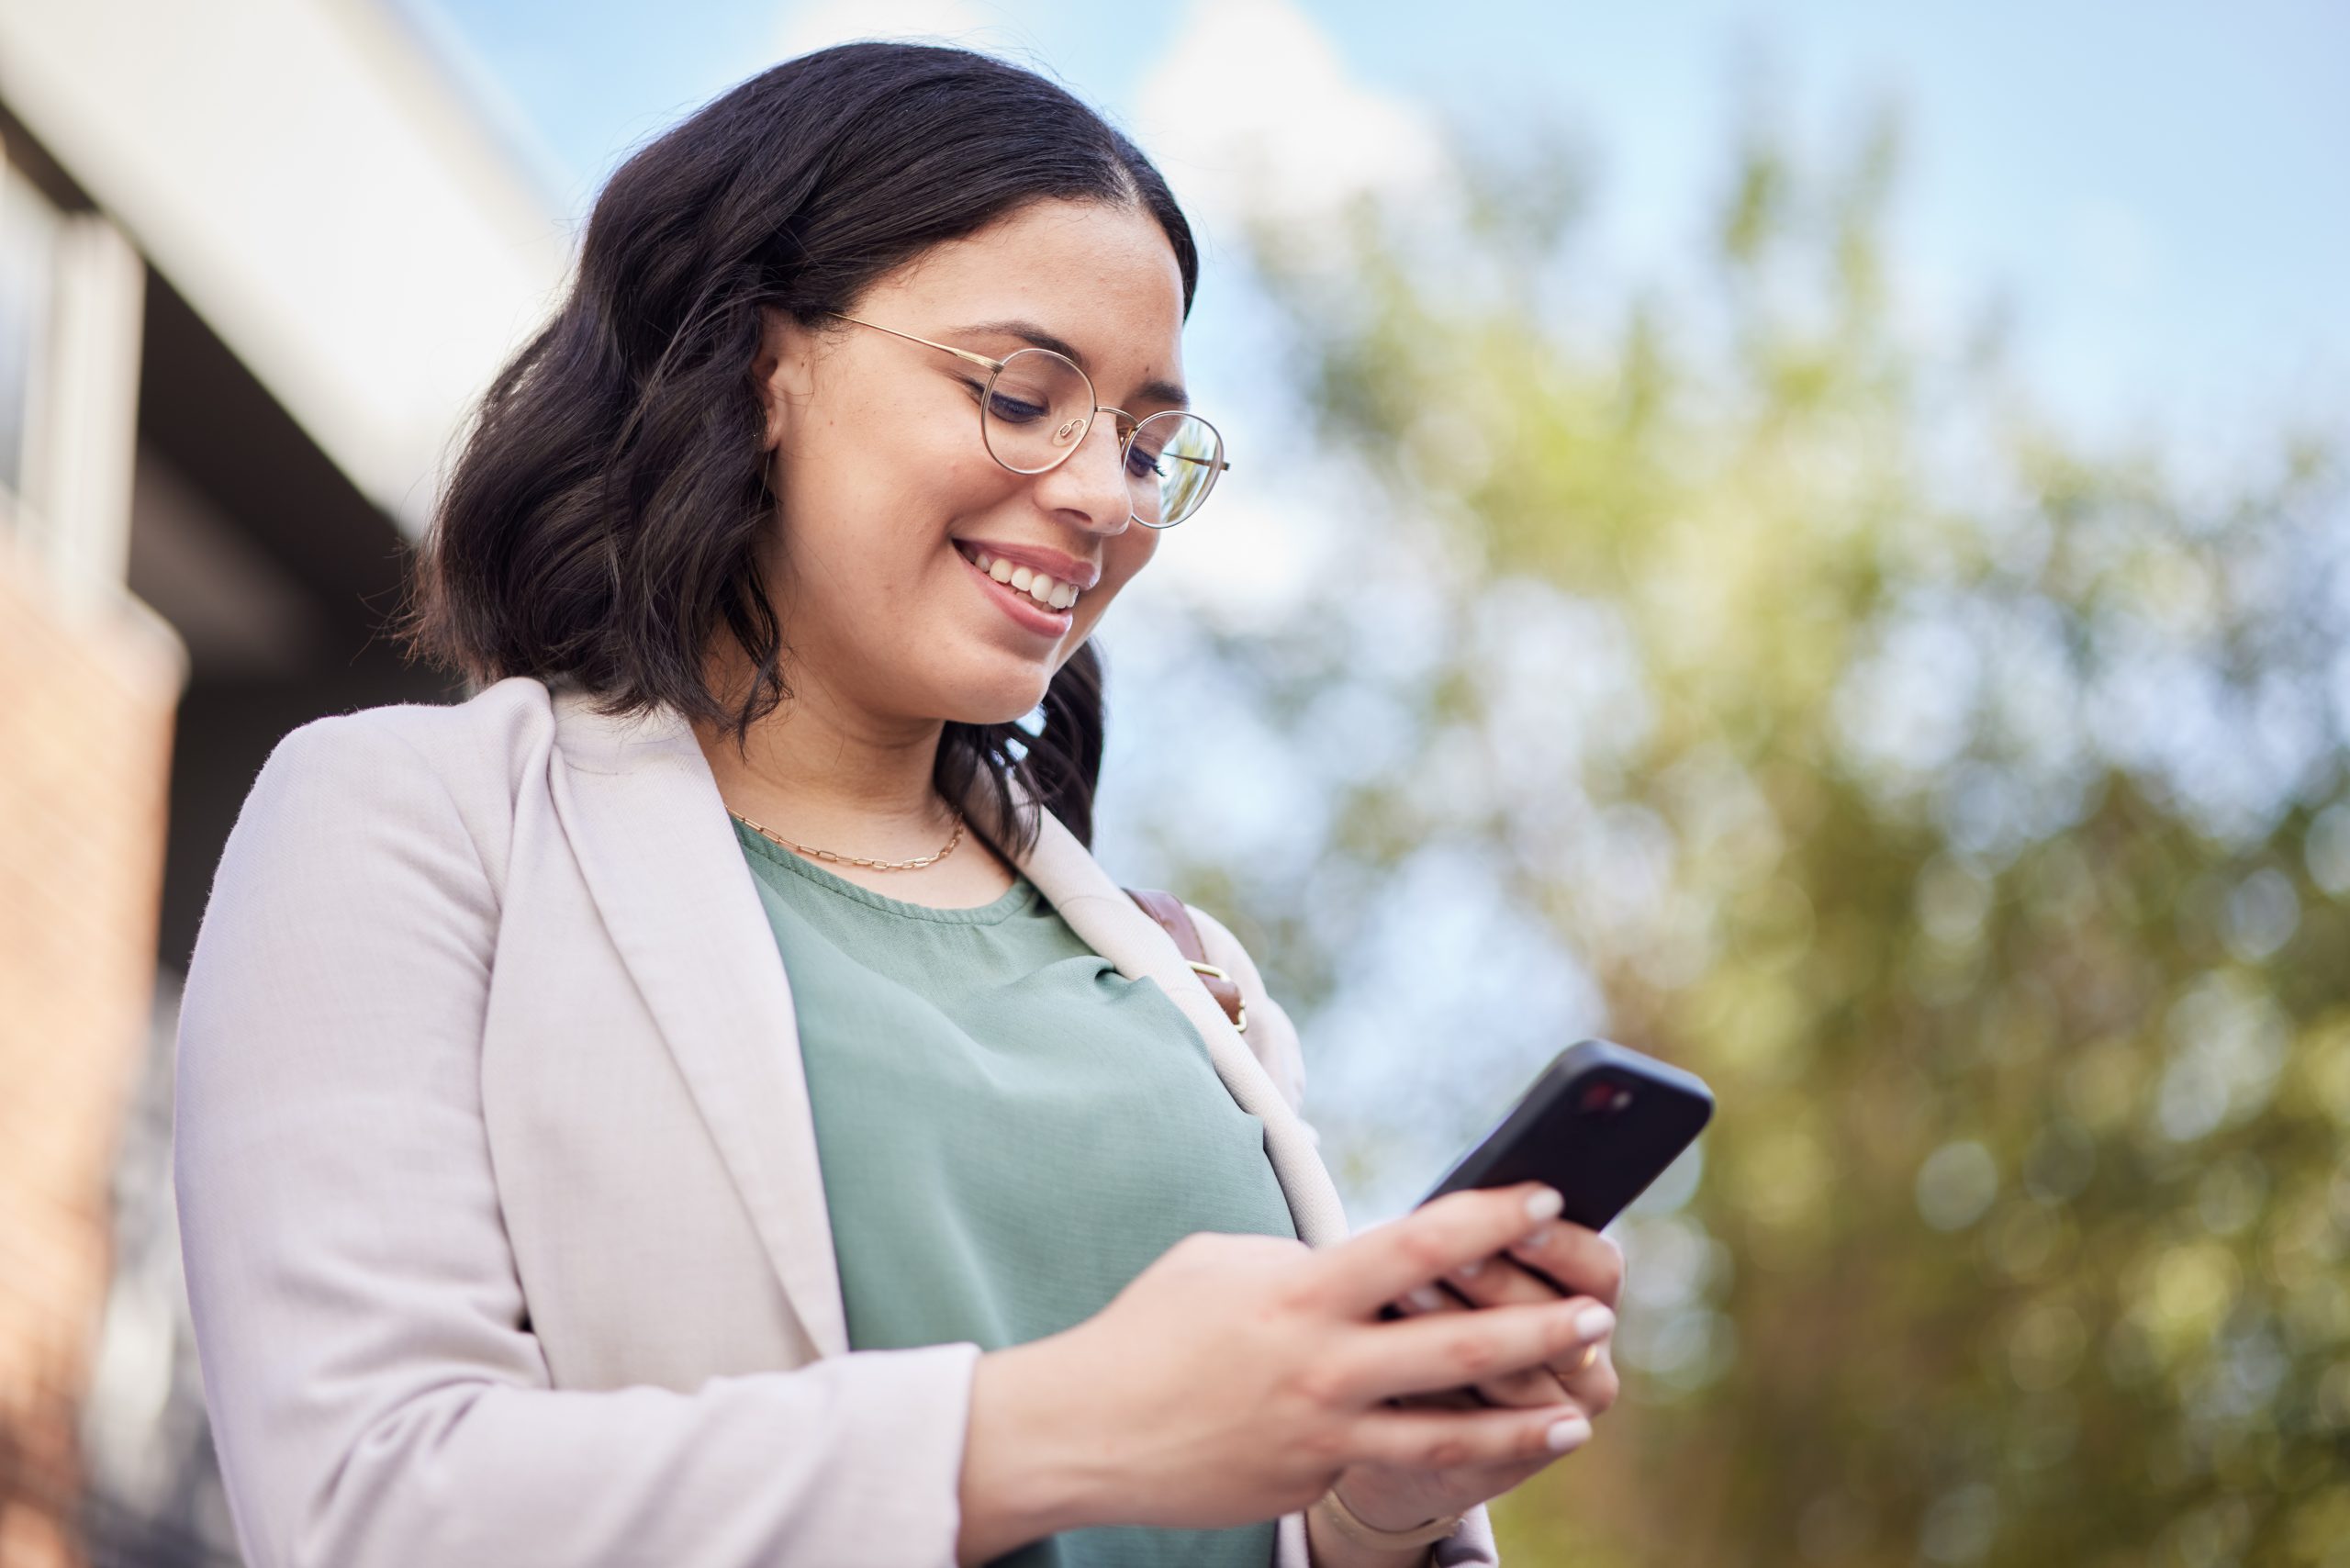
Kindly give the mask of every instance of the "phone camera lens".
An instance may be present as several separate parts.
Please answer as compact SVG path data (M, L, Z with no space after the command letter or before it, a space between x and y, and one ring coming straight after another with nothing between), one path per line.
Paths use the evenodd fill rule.
M1610 1114L1620 1112L1628 1105L1632 1098L1632 1090L1619 1083L1602 1081L1590 1083L1583 1089L1578 1098L1578 1109L1587 1114L1602 1113Z

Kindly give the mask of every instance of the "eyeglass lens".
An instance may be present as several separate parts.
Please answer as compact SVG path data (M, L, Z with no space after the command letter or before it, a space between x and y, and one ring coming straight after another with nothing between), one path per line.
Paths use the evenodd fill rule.
M1022 473L1041 473L1065 461L1089 431L1095 409L1091 386L1077 364L1051 351L1025 348L1013 353L992 377L982 402L982 430L990 452L1006 466ZM1149 527L1169 527L1195 510L1214 481L1221 454L1221 438L1206 421L1175 409L1151 415L1135 425L1124 454L1133 517Z

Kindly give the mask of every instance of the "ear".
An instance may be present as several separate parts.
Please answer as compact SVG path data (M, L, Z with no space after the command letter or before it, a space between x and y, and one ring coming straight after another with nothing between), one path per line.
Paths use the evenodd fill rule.
M810 336L786 311L763 305L760 308L760 342L753 363L753 376L766 410L762 449L773 452L784 437L792 404L804 399L809 390L807 380Z

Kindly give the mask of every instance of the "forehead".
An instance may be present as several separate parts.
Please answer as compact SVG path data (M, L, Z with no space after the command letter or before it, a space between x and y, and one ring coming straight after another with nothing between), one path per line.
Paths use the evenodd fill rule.
M1179 364L1183 308L1181 274L1170 241L1155 218L1140 207L1047 199L1029 204L970 235L941 243L874 286L867 301L889 300L963 321L1024 319L1046 326L1102 361L1163 372Z

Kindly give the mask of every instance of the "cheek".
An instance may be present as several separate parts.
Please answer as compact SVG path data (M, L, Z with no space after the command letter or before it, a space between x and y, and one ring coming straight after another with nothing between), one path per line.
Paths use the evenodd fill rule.
M829 411L804 421L786 444L786 495L809 505L859 518L882 520L892 532L917 530L940 515L999 503L1015 479L985 452L976 405L948 398L905 395L864 398L836 395L829 399Z
M1111 541L1104 553L1104 582L1121 587L1142 571L1155 555L1163 539L1161 531L1147 529L1137 523L1130 523L1127 529Z
M869 433L836 429L809 442L782 475L781 529L789 558L820 579L841 586L858 585L892 598L921 591L926 574L936 576L943 554L952 551L950 537L966 521L1001 504L1017 481L979 449L974 430L967 450L948 433L884 431L878 442Z
M1155 554L1161 538L1158 532L1132 523L1125 532L1110 542L1104 553L1102 579L1081 599L1069 640L1071 647L1080 643L1122 590L1146 566Z

